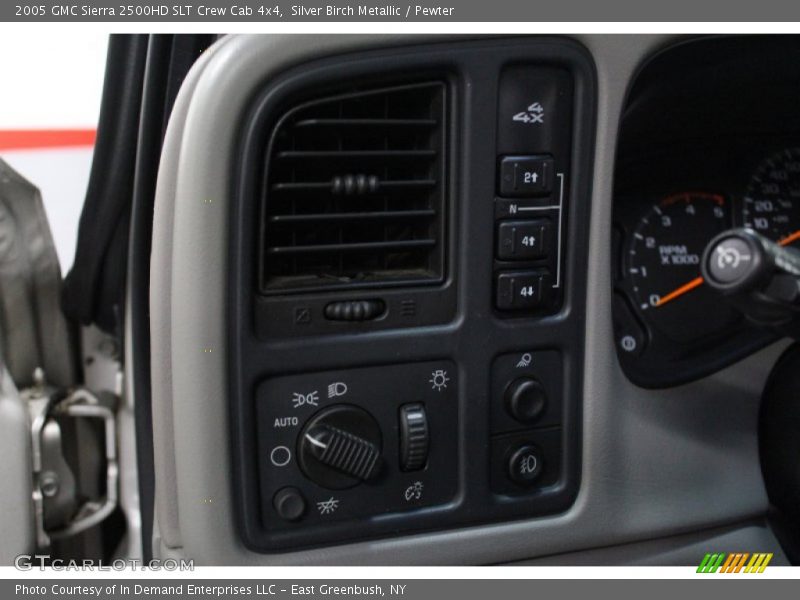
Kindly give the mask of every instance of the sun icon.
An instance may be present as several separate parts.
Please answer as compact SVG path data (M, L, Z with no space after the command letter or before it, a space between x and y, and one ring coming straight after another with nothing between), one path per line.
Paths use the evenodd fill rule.
M432 389L437 391L441 391L447 387L447 383L449 382L449 378L447 376L447 372L443 370L437 370L432 372L432 376L429 381L432 385Z

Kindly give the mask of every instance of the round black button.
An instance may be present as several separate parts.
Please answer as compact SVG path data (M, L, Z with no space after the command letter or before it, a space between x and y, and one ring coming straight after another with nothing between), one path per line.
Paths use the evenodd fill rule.
M508 473L510 478L515 482L521 485L529 485L535 482L540 475L543 469L543 461L541 454L537 448L531 445L524 445L513 452L508 463Z
M288 521L294 521L300 519L305 512L306 506L306 502L302 494L297 488L291 487L286 487L277 491L273 498L273 506L280 517Z
M536 379L524 377L514 380L506 389L505 396L506 409L513 418L524 423L532 423L540 417L546 408L547 396L543 386Z

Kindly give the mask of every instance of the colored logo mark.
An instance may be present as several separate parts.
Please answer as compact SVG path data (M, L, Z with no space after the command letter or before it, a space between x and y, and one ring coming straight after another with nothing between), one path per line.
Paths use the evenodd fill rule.
M704 557L697 569L696 573L763 573L773 557L773 553L707 553Z

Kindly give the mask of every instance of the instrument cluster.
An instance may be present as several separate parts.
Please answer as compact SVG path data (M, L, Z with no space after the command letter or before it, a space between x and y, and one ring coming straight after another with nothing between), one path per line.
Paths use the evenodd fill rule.
M706 285L700 273L700 261L707 244L718 234L733 227L748 227L784 245L800 244L800 149L799 145L769 151L753 167L746 158L740 166L745 173L749 165L751 172L746 183L735 179L706 186L691 178L681 187L663 188L618 197L616 230L615 333L620 359L635 373L640 372L641 383L652 386L692 379L749 353L775 337L752 326L730 305ZM679 164L670 172L681 172Z
M800 119L793 107L800 96L800 71L786 61L786 57L800 58L800 44L795 40L751 40L750 54L733 56L724 38L690 43L663 54L646 67L632 89L622 121L616 168L614 220L614 322L617 353L624 371L633 382L645 387L669 387L700 378L747 356L775 339L775 334L752 325L733 306L706 285L700 272L700 261L708 242L731 227L747 227L783 245L800 245ZM751 57L776 56L770 87ZM709 60L692 62L701 54Z

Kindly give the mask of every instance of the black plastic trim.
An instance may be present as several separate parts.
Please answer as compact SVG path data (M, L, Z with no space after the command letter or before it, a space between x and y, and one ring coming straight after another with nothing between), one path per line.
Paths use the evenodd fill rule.
M257 552L276 552L491 522L528 518L566 510L576 499L580 482L581 406L591 181L595 129L596 75L589 53L576 42L559 38L521 38L498 41L457 42L386 49L320 60L297 66L272 81L254 101L252 113L242 116L241 153L235 160L229 241L229 372L233 482L238 528L245 546ZM459 134L451 143L450 259L446 287L458 295L457 311L432 324L418 319L405 326L371 328L366 324L339 324L338 335L313 330L307 335L265 333L260 327L255 259L258 239L253 171L255 133L263 129L253 119L279 114L305 93L315 97L327 90L342 90L342 82L369 83L370 87L433 78L445 79L452 90L451 130ZM442 359L456 361L459 381L458 492L452 502L427 509L304 528L301 521L290 531L274 535L262 528L254 407L255 387L267 377ZM493 312L492 274L494 245L495 131L497 106L497 83L501 67L511 64L558 66L568 69L574 78L573 121L564 254L565 297L557 313L502 319ZM559 463L562 475L558 483L529 493L500 494L490 491L489 414L491 363L499 355L543 349L557 350L563 359L563 444ZM378 295L391 306L392 289ZM267 311L265 317L275 321L284 315ZM324 304L338 298L333 294L324 296Z

